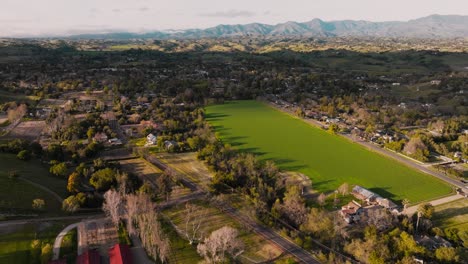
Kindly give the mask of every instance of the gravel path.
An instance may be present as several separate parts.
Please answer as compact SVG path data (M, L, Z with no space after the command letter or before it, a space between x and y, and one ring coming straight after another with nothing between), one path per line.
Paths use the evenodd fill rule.
M440 205L460 199L464 198L463 197L462 195L457 194L455 195L454 195L431 201L427 202L434 206ZM407 215L410 216L417 212L418 206L420 205L417 205L409 207L403 212Z

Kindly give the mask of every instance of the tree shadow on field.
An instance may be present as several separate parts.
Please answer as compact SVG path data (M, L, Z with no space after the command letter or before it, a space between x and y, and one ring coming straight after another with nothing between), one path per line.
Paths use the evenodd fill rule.
M241 146L246 144L247 143L242 141L248 137L244 136L231 136L233 137L228 137L226 138L226 142L230 144L230 145L234 147Z
M306 168L306 166L301 164L292 164L298 161L295 161L297 160L282 158L273 158L272 160L274 161L276 165L277 165L283 169L289 171L297 171L301 169Z
M205 114L205 119L209 121L219 121L226 117L227 117L231 116L227 114L215 113L207 113L209 114Z
M335 181L336 180L327 180L319 181L317 182L312 180L312 189L322 189L321 187L325 185L327 185Z
M468 215L468 207L463 207L461 208L448 208L434 213L434 218L442 218L447 219L452 218L458 216L464 215Z
M260 157L266 154L267 154L267 152L263 152L259 151L259 148L253 147L249 148L243 148L240 150L241 152L250 153L254 154L255 156Z
M384 198L388 198L397 203L401 203L401 200L395 200L395 195L392 193L388 191L389 187L385 187L377 188L376 187L368 189L373 192L378 194Z

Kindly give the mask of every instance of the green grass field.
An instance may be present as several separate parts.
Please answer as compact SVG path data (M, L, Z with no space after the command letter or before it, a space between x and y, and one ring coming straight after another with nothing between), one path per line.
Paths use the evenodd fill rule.
M259 102L253 101L237 101L219 105L207 106L206 111L207 119L218 133L222 140L243 151L247 151L259 155L261 159L273 159L281 169L292 171L298 171L307 175L312 179L314 188L320 191L332 191L345 182L352 184L358 184L388 198L398 201L407 198L413 203L449 194L452 190L449 186L437 179L421 173L395 161L375 153L371 152L359 145L339 136L334 135L299 120Z
M462 199L440 205L435 206L435 212L433 218L433 222L439 227L445 228L452 227L458 228L459 230L463 230L468 231L468 199Z
M39 259L33 257L31 250L31 242L36 239L40 240L44 246L46 243L53 244L58 233L69 223L65 222L43 222L41 223L29 224L0 228L0 264L25 263L40 263Z
M66 196L66 181L55 177L51 176L45 167L38 161L31 160L25 161L18 160L15 155L0 153L0 213L40 213L32 210L32 200L38 198L42 199L46 202L44 213L56 215L62 213L61 208L61 203L49 193L31 184L20 179L13 179L9 178L9 171L16 171L21 178L24 178L44 186L59 194L62 198Z

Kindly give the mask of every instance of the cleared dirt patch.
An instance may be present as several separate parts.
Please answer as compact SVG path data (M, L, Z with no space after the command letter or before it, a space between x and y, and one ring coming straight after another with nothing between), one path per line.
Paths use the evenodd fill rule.
M9 138L18 138L30 140L34 140L36 139L40 136L46 125L45 121L24 121L26 122L22 122L15 127L7 136Z

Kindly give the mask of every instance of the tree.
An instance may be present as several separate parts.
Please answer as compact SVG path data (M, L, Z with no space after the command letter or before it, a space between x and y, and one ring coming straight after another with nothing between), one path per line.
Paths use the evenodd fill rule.
M454 247L441 247L437 249L436 248L435 255L436 259L440 261L442 263L458 263L460 259Z
M68 192L73 193L77 193L81 190L79 190L80 184L80 179L81 177L79 173L75 171L71 174L70 175L68 178L67 188Z
M190 245L197 241L198 241L202 238L202 234L200 231L201 225L205 218L206 214L206 209L199 206L187 203L185 207L184 216L184 220L185 224L182 230L181 230L186 239L188 240Z
M143 247L145 248L148 255L155 259L159 259L163 263L167 261L169 257L170 251L170 241L167 237L163 232L158 218L157 212L153 209L152 209L142 213L138 214L136 218L136 222L138 227L138 232L142 242ZM151 208L155 207L155 205L152 205Z
M318 196L317 200L319 204L319 205L324 206L326 201L326 195L323 193L322 193Z
M170 195L172 191L173 173L170 169L166 169L163 174L161 174L158 178L156 182L157 187L158 185L158 190L160 194L162 194L166 201L168 201L170 197Z
M42 199L41 199L37 198L39 199L34 199L32 203L32 208L38 210L43 210L45 206L45 201Z
M308 232L314 235L323 241L329 240L333 237L334 233L334 229L333 216L329 213L322 209L315 208L311 208L307 216L306 222L301 226L301 230Z
M41 264L46 264L51 260L52 256L52 246L48 243L42 247L41 254Z
M429 151L427 147L420 137L416 136L411 138L409 142L404 146L403 152L419 160L423 161L427 161L427 157L429 156Z
M399 252L403 253L404 256L410 256L419 253L424 253L425 250L424 247L418 245L412 236L407 233L403 231L397 239L396 243L396 247Z
M242 241L238 238L238 230L231 227L225 226L221 228L212 232L209 237L204 239L203 243L198 244L197 248L197 252L209 263L221 263L225 261L227 256L234 259L244 252L244 245Z
M331 133L336 134L339 130L339 126L336 124L333 123L329 125L328 130Z
M427 219L431 219L432 216L434 212L434 206L431 206L433 205L429 203L425 203L420 205L419 206L417 211L422 214L421 215L421 216Z
M50 172L51 173L56 176L65 177L67 174L67 167L65 163L63 162L61 163L57 163L51 166L49 170Z
M116 181L115 176L115 171L110 168L106 168L97 171L91 175L90 182L90 184L94 187L99 191L105 191L109 189L115 182Z
M342 196L343 194L343 196L348 194L349 192L349 185L347 183L343 183L338 189L338 191Z
M28 150L24 150L20 151L17 155L17 158L24 161L27 160L31 159L30 158L30 154Z
M402 200L402 204L404 207L404 209L405 211L410 203L410 200L406 198Z
M62 210L73 213L73 212L77 211L80 207L80 201L73 195L71 195L62 202Z
M301 197L299 188L296 186L292 186L288 188L284 198L283 205L280 207L282 212L286 217L289 221L291 223L298 227L305 222L307 214L307 210L305 206L305 200Z
M115 226L118 226L123 215L124 211L123 203L122 198L120 193L112 189L107 191L104 195L104 201L102 207L102 209L104 212L110 219Z

